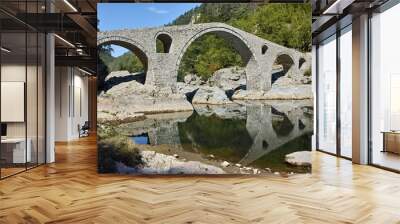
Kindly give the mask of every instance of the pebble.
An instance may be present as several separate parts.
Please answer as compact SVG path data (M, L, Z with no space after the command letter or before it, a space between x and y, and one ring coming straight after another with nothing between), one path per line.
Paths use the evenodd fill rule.
M253 169L253 174L258 174L259 170L257 169Z
M231 164L229 162L225 161L221 163L221 166L226 167L227 167Z

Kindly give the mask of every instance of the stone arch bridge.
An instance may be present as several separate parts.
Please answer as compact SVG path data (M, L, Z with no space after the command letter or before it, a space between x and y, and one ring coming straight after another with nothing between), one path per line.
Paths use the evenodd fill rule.
M219 36L231 42L233 47L237 50L246 65L247 87L248 90L267 91L271 88L271 76L273 63L278 59L283 68L293 76L301 76L305 70L305 66L310 64L310 57L303 53L277 44L261 38L249 33L223 23L203 23L201 24L195 24L175 26L169 26L154 28L117 30L104 32L99 32L97 36L97 42L98 46L105 44L115 44L127 48L133 52L138 56L145 68L146 72L146 77L145 84L161 87L167 87L176 88L178 71L181 60L186 50L193 41L205 34L211 33ZM163 44L164 52L156 52L156 43L158 38Z

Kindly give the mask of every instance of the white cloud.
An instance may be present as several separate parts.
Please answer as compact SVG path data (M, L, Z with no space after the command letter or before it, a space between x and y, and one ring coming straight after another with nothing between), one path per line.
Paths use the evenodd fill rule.
M154 7L148 7L147 9L151 12L158 14L164 14L169 13L167 12L169 11L165 10L158 9Z

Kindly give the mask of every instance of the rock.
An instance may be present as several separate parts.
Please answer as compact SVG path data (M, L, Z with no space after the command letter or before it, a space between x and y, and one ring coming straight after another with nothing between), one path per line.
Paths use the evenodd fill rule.
M259 91L243 90L238 90L233 94L231 98L234 100L250 100L263 99L264 97L264 93L263 91Z
M258 174L259 170L257 169L253 169L253 174Z
M311 84L312 82L312 77L310 76L303 76L300 81L301 81L302 84Z
M211 154L208 156L213 159L215 158L215 156Z
M215 86L220 88L226 92L230 92L232 93L237 90L240 89L245 89L246 87L246 75L245 68L235 66L235 67L224 68L219 70L214 73L212 77L208 80L209 85L211 86Z
M273 171L269 168L265 168L266 171L271 173Z
M189 74L184 77L184 83L191 85L201 85L205 83L200 77L194 74Z
M294 80L285 76L286 77L282 77L276 80L276 81L271 85L275 87L276 86L291 86L296 84Z
M179 158L179 155L177 154L172 155L176 158Z
M178 93L186 96L187 100L191 102L196 92L199 88L199 86L192 85L181 82L178 82L177 85L177 91Z
M229 162L225 161L221 163L221 166L226 167L227 167L231 164Z
M143 168L139 168L136 173L149 174L223 174L225 173L221 168L213 166L196 161L180 161L173 156L166 155L158 153L151 151L141 151L142 159L145 164Z
M172 89L168 87L162 88L157 88L153 86L143 85L135 81L130 81L114 86L105 93L100 94L98 97L98 111L103 111L99 115L99 121L108 121L113 120L121 122L128 121L132 118L137 117L137 114L152 114L156 113L169 112L192 111L193 109L192 105L186 99L186 97L180 94L173 93Z
M294 86L280 87L273 88L264 95L266 99L275 100L290 99L295 100L308 99L312 99L313 95L311 85L298 85Z
M237 100L295 100L312 99L313 95L311 85L290 85L286 86L273 86L270 91L265 92L263 91L253 91L239 90L232 95L232 99Z
M286 155L285 157L285 161L290 164L292 165L301 166L311 166L311 152L309 151L299 151L297 152L291 153Z
M235 166L240 168L242 165L238 163L236 164L235 165Z
M194 104L227 104L232 103L228 98L225 93L224 91L217 87L213 87L201 86L197 91L194 96L192 102Z
M280 173L278 172L274 172L274 175L280 175Z
M131 73L129 71L125 70L121 71L113 71L108 74L105 78L104 81L106 82L112 80L114 78L121 78L126 77L131 75Z
M143 85L145 77L145 73L141 72L134 73L130 73L127 71L114 71L107 75L104 81L104 89L106 92L113 87L121 84L126 82L135 81Z

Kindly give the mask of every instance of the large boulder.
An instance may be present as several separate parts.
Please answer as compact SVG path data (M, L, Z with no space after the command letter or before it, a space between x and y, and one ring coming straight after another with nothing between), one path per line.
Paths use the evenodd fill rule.
M123 83L134 81L139 82L137 83L143 84L145 80L145 74L144 72L130 73L127 71L114 71L107 75L107 76L104 81L104 90L107 91L115 86L117 86Z
M309 151L299 151L297 152L291 153L286 155L285 157L285 161L290 164L292 165L299 166L311 166L311 152Z
M98 97L98 111L101 111L98 115L100 121L109 121L113 120L122 122L136 120L139 114L150 114L168 112L193 111L192 105L187 101L185 96L173 92L171 88L167 87L163 88L157 88L153 86L143 85L135 81L129 81L131 82L122 83L113 87L105 93L101 93Z
M214 73L212 77L208 80L210 86L215 86L220 88L226 92L230 92L232 93L235 91L239 89L245 89L246 87L246 73L244 68L239 67L235 66L235 67L224 68L219 70Z
M187 84L188 83L178 82L177 85L177 91L178 93L186 96L187 100L191 102L196 92L199 88L199 86Z
M196 161L182 161L175 157L177 156L172 156L159 153L152 151L143 151L141 152L143 163L144 161L144 166L133 172L144 174L225 174L225 171L218 167L206 164Z
M217 87L215 87L201 86L197 91L194 96L192 100L193 105L194 104L227 104L232 103L227 96L223 90Z
M273 86L270 91L266 92L262 91L237 90L232 97L233 100L297 100L312 99L313 95L311 85L289 85L285 86Z

